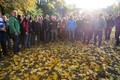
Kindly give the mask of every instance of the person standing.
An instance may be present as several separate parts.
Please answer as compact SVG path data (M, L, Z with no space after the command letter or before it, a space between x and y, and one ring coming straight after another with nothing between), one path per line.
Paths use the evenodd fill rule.
M2 18L2 14L0 12L0 43L1 43L3 55L7 56L9 54L7 54L6 41L6 28L4 22ZM2 54L0 53L0 57L3 57L1 56Z
M28 22L29 27L28 28L28 48L32 47L31 46L32 34L32 21L31 14Z
M51 41L54 41L58 39L57 24L56 17L55 16L51 16L50 26L51 36Z
M59 40L63 40L62 31L63 33L62 21L62 19L60 17L57 22L57 26L58 36Z
M9 26L10 32L10 33L12 37L14 43L13 48L14 53L16 54L20 51L19 46L20 41L19 43L20 39L20 25L19 21L17 17L18 14L16 10L13 10L12 12L12 16L10 17L9 22L10 28Z
M70 16L70 20L69 18L67 25L68 31L68 39L72 42L76 41L75 40L75 31L77 24L76 26L76 22L73 17L74 16Z
M50 38L50 24L49 15L46 15L43 20L42 24L42 28L44 36L43 35L44 39L43 42L46 43L48 43Z
M5 26L6 32L6 45L9 50L11 47L11 42L9 29L9 21L6 16L3 16L3 22Z
M37 38L37 45L41 44L40 43L40 37L41 29L41 25L39 21L38 22L39 17L37 16L35 16L35 19L32 23L32 28L31 26L32 32L32 44L35 45L36 43L36 36Z
M85 27L84 32L84 34L83 43L88 44L89 44L93 36L93 26L94 28L93 21L94 23L92 16L91 15L87 15L87 19L86 19L84 27Z
M23 16L25 15L20 16L22 15L18 15L18 19L20 24L20 44L22 48L24 44L24 38L25 30L23 26L23 21L25 17Z
M40 15L38 20L41 25L41 29L40 36L40 40L42 43L44 39L43 38L43 32L42 27L43 17L41 16Z
M29 23L30 15L26 15L25 19L23 20L22 24L24 28L24 32L25 30L24 35L24 48L29 48L30 46L30 40L29 27L30 27Z
M105 30L105 40L110 40L110 37L112 29L114 26L114 21L112 17L112 14L109 14L107 21L106 19L107 26Z
M119 10L118 15L115 20L115 37L116 43L115 41L115 46L119 46L120 44L119 35L120 37L120 12Z
M104 31L106 27L106 22L104 16L103 18L103 14L99 14L98 18L95 23L94 30L94 45L96 45L97 41L97 36L98 38L98 47L100 47L102 43L103 30Z
M82 24L81 26L82 22L82 21L80 17L79 17L77 21L76 22L77 25L76 30L76 40L81 40L81 36Z
M67 40L67 20L64 16L62 19L62 33L61 31L62 35L62 36L64 40Z

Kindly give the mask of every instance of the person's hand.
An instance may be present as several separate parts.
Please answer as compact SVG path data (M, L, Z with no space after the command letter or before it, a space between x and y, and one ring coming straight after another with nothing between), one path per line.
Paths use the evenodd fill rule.
M53 23L50 23L51 26Z
M16 33L15 31L15 35L18 35L17 31Z
M3 31L6 32L5 28Z
M28 32L26 32L26 35L28 35Z
M6 32L5 28L2 28L2 31Z
M1 28L0 30L6 32L5 28Z

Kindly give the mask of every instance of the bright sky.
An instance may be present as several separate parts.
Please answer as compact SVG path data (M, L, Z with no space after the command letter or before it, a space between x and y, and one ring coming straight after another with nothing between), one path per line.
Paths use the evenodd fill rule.
M65 3L71 4L75 4L76 6L76 7L84 9L94 10L95 9L104 8L110 5L111 5L117 1L115 0L64 0L67 2Z

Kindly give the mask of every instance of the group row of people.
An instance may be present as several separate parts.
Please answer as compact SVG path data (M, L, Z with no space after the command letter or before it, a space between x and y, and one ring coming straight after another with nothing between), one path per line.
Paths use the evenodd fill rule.
M2 51L4 55L7 55L7 49L11 48L11 40L13 40L13 51L16 55L20 50L20 45L24 48L30 48L32 44L33 45L40 45L41 42L46 43L52 42L60 40L68 40L72 42L73 42L76 40L80 40L82 43L89 44L92 39L93 39L95 45L101 46L102 42L103 32L105 32L105 40L110 40L110 35L113 27L115 26L115 36L116 44L114 45L118 46L120 43L119 39L120 33L120 12L118 12L118 16L115 18L113 18L112 14L109 14L107 18L105 18L103 14L96 15L89 14L79 17L70 16L69 18L64 17L60 18L56 18L56 16L52 15L53 16L45 15L44 17L40 16L35 16L35 17L32 21L31 16L31 15L20 16L20 14L18 17L18 14L16 10L13 10L10 18L5 17L7 16L2 16L0 13L0 40L2 47Z

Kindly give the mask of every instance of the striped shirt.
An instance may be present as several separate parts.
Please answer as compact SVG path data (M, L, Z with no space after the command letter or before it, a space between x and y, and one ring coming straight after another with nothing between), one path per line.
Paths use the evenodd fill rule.
M3 20L4 19L0 18L0 28L3 28Z

